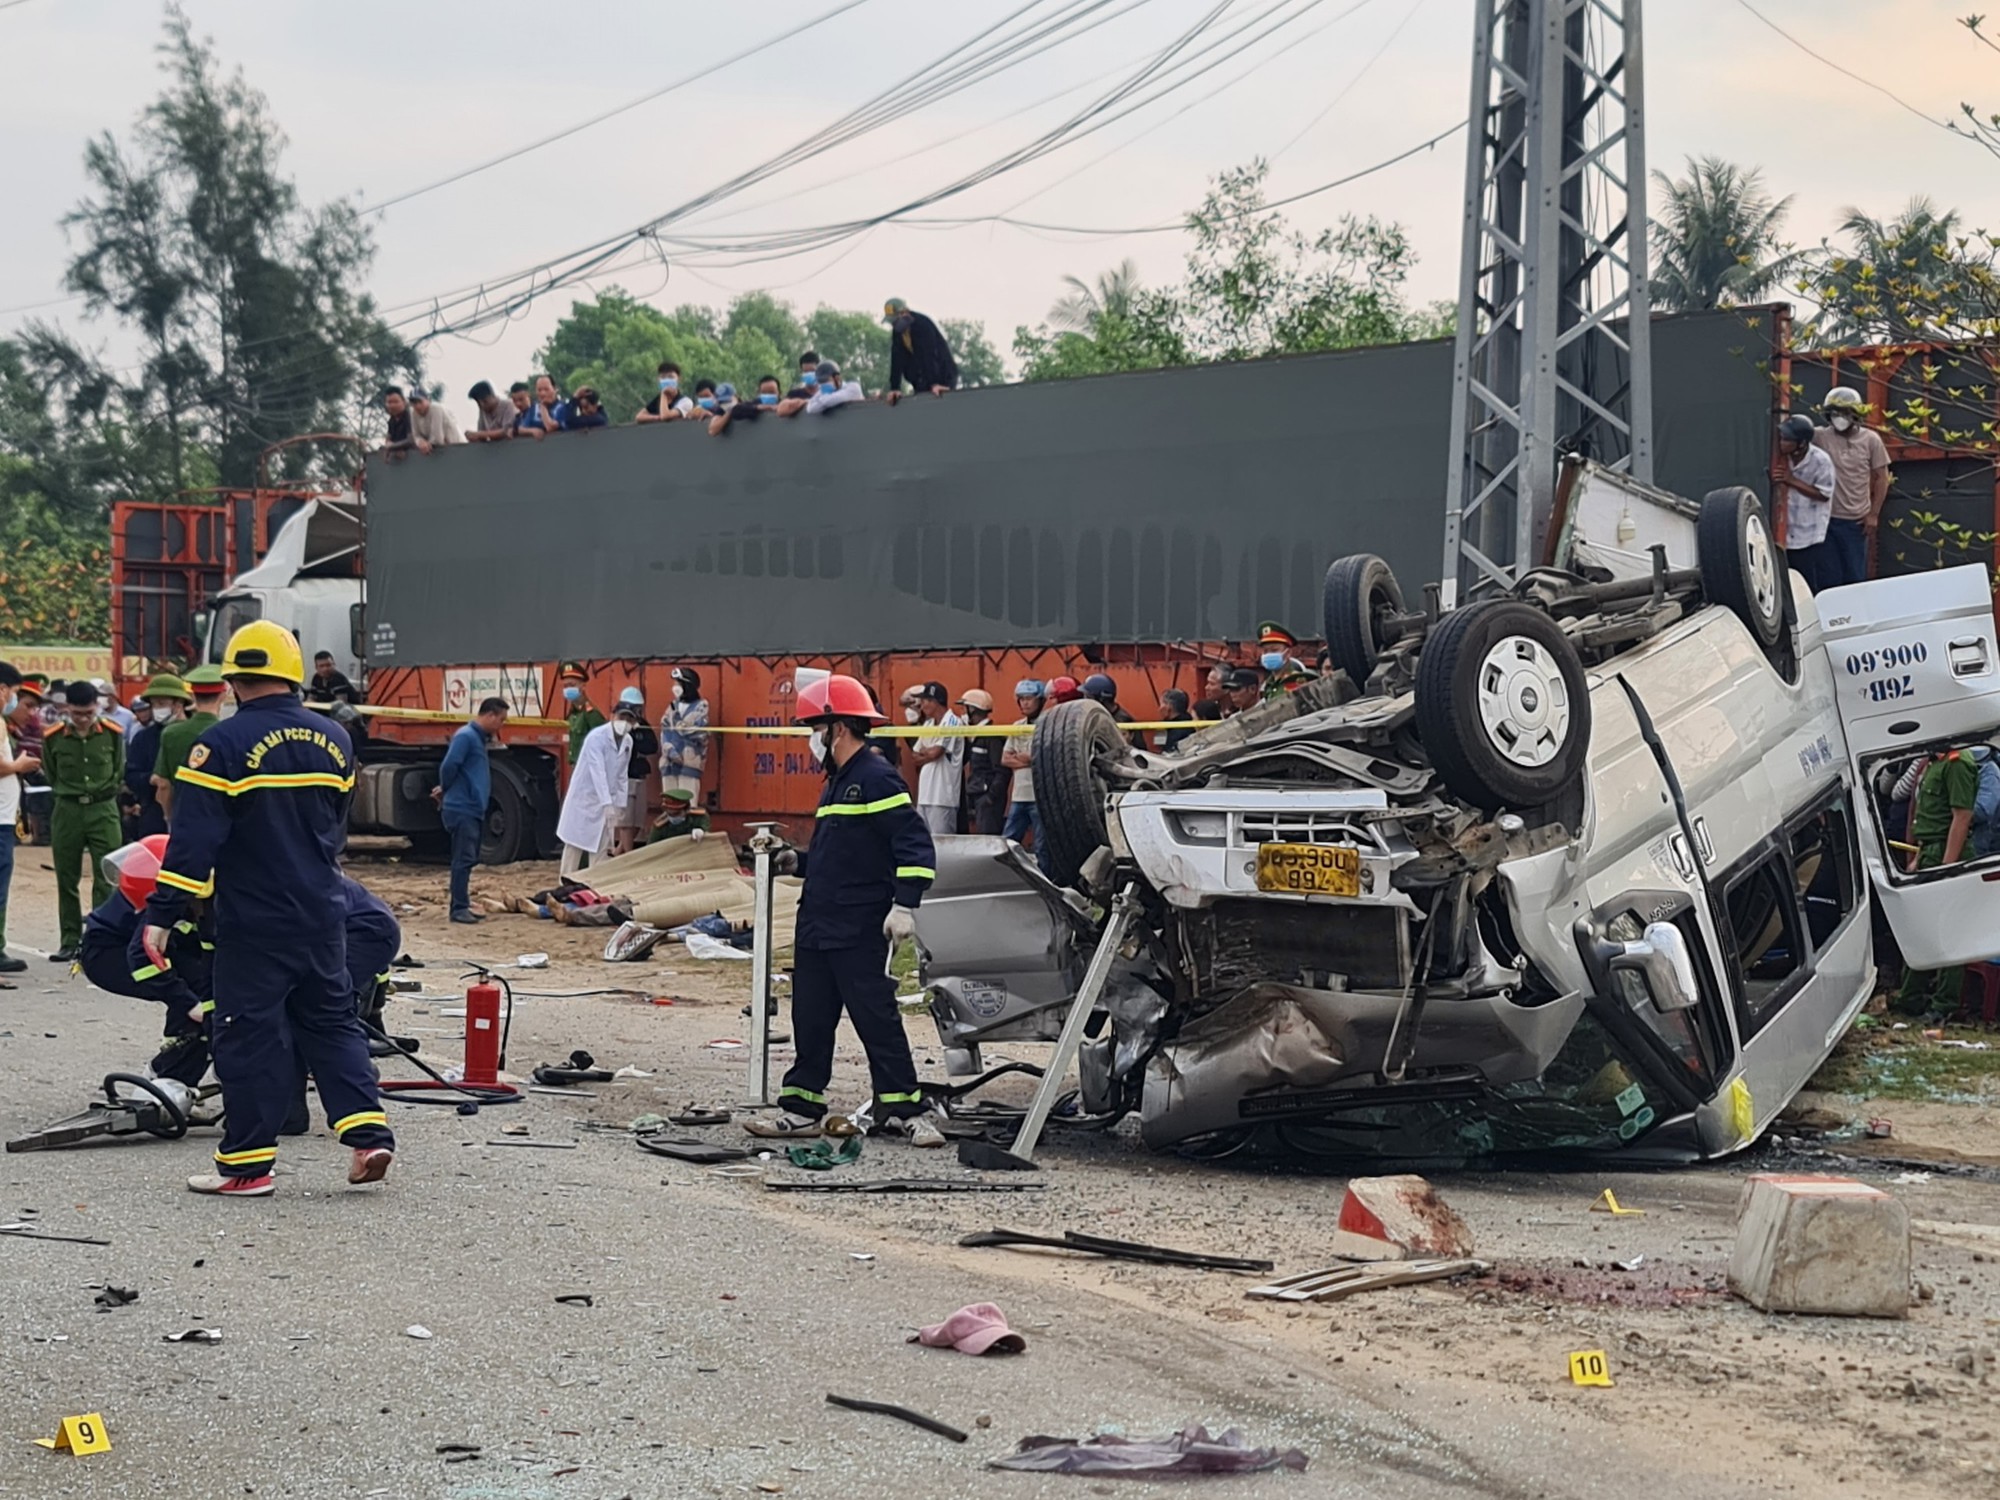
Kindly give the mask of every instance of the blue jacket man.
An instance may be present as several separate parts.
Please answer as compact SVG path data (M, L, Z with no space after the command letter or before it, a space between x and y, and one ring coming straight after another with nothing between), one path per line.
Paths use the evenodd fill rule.
M339 725L304 708L297 695L306 677L297 639L272 621L254 621L231 635L221 667L238 699L238 713L205 729L176 774L172 833L141 935L151 962L167 968L166 938L198 898L213 897L217 950L213 981L212 1051L225 1105L225 1125L214 1172L189 1178L195 1192L250 1197L269 1195L278 1139L291 1103L293 1048L312 1073L333 1132L351 1151L350 1184L380 1182L391 1166L393 1147L347 973L340 854L355 776L352 745Z
M746 1126L752 1134L768 1138L819 1135L826 1112L837 1024L844 1009L864 1045L871 1077L874 1115L882 1129L920 1146L942 1146L945 1138L924 1101L887 965L894 944L915 937L914 913L935 875L934 842L903 781L889 762L874 752L867 731L884 720L863 684L838 674L799 692L796 721L815 726L815 751L828 770L810 849L785 862L805 879L796 924L791 1010L797 1060L781 1082L779 1119Z
M476 923L484 919L470 909L469 876L478 856L491 789L491 773L487 744L505 722L508 710L504 699L490 697L482 701L474 718L454 733L439 769L439 783L432 794L440 805L441 818L450 841L450 920L456 923Z

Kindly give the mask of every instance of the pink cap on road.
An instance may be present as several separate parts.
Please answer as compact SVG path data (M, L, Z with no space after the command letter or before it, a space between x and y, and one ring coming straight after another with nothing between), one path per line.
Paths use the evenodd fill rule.
M1024 1337L1010 1329L1001 1310L993 1304L983 1303L961 1308L941 1324L922 1329L911 1341L935 1348L953 1348L970 1355L981 1355L992 1352L1009 1353L1023 1352L1026 1346Z

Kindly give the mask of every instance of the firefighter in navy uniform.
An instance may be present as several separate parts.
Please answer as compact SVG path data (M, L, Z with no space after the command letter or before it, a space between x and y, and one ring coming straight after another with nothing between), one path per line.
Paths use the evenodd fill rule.
M749 1133L766 1138L819 1136L823 1128L838 1019L845 1009L866 1050L873 1089L872 1114L884 1132L906 1137L915 1146L942 1146L945 1139L924 1101L887 964L893 945L915 935L914 912L935 876L933 840L898 773L869 743L869 729L886 721L861 682L835 674L798 692L794 721L815 727L815 751L828 771L809 851L783 851L780 867L805 877L797 916L791 1018L797 1059L782 1081L779 1100L783 1112L776 1121L749 1123Z
M116 881L116 891L85 917L78 964L93 985L110 993L158 1003L166 1008L160 1049L148 1067L151 1076L173 1078L192 1089L198 1087L209 1068L210 982L214 947L205 911L175 922L164 947L170 966L156 965L143 949L140 917L153 891L168 841L166 834L153 834L111 852L103 862Z
M402 945L400 926L390 906L346 874L341 875L347 967L355 996L357 1015L367 1025L381 1032L393 961ZM376 1055L396 1055L397 1048L370 1035L370 1051Z
M294 1049L313 1074L333 1133L351 1150L350 1184L378 1182L391 1166L393 1147L347 973L340 850L354 781L352 744L339 725L301 706L304 665L297 639L272 621L253 621L230 636L221 668L237 697L238 713L205 729L177 773L170 842L142 930L146 955L166 968L165 942L196 898L213 895L218 947L213 979L212 1049L225 1107L225 1135L215 1156L218 1172L189 1178L193 1192L262 1197L273 1189L272 1167L291 1099Z

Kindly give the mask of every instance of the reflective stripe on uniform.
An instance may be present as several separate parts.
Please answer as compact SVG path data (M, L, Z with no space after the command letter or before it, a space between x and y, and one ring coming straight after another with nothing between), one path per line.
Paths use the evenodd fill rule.
M132 979L136 982L143 982L159 976L164 970L158 965L149 964L132 972Z
M214 895L214 886L212 874L201 881L166 870L162 870L157 877L159 883L195 896L204 898Z
M922 1099L921 1091L903 1093L882 1093L877 1096L879 1102L886 1104L901 1103L919 1103Z
M218 1151L214 1155L214 1160L221 1165L230 1166L237 1166L273 1162L277 1154L276 1147L269 1147L227 1153Z
M200 1002L196 1008L199 1013L204 1015L208 1015L213 1013L216 1007L216 1003L213 999Z
M932 868L912 865L898 867L895 873L895 878L899 880L914 879L918 880L935 881L937 872Z
M816 812L816 819L831 816L856 816L874 814L910 805L912 799L906 791L874 802L849 804L833 803L819 807Z
M785 1086L780 1089L779 1098L794 1097L822 1105L827 1102L825 1096L796 1086Z
M378 1110L356 1112L335 1122L332 1129L337 1138L352 1128L370 1125L387 1127L386 1113Z
M234 796L253 790L276 788L280 789L324 787L344 792L352 791L354 783L353 775L343 776L328 772L285 774L259 774L233 781L182 766L176 773L176 779Z

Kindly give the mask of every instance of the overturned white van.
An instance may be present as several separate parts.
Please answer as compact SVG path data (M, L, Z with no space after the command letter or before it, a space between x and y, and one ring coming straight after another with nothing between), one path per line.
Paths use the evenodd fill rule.
M2000 731L2000 665L1987 572L1972 567L1833 590L1816 599L1790 579L1750 490L1719 491L1697 505L1589 473L1560 540L1569 568L1534 571L1512 591L1441 614L1410 609L1379 558L1344 558L1328 572L1325 637L1338 672L1187 740L1172 756L1130 749L1104 710L1086 701L1051 709L1036 732L1034 770L1055 880L1017 847L989 837L941 840L938 883L918 917L926 987L953 1072L976 1072L986 1043L1056 1038L1114 903L1130 913L1080 1055L1079 1116L1105 1122L1136 1110L1149 1144L1220 1153L1272 1136L1298 1149L1435 1161L1603 1151L1651 1161L1723 1155L1751 1143L1821 1064L1872 991L1871 905L1878 900L1910 964L1938 968L2000 952L2000 853L1912 875L1900 830L1885 827L1886 791L1915 759L1981 746ZM1608 505L1642 506L1651 548L1636 558L1584 535Z

